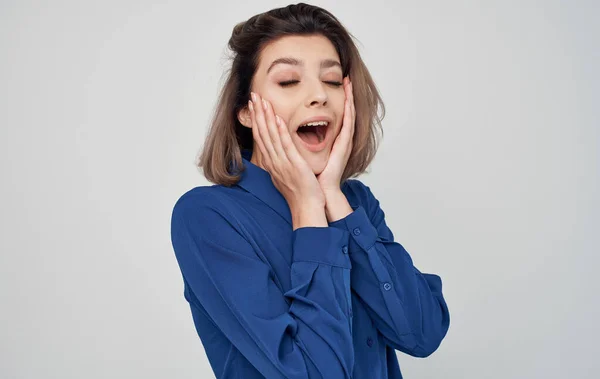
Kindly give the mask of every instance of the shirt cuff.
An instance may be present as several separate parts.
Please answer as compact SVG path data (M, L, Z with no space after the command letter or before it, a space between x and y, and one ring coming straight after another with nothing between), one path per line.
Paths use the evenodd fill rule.
M293 233L292 241L293 251L293 262L309 261L351 269L351 264L350 259L348 255L349 233L343 229L328 227L303 227L296 229Z
M341 229L347 231L351 236L354 243L350 243L350 249L352 252L359 248L366 251L374 245L378 237L378 231L372 224L365 210L362 206L357 206L354 211L344 218L328 224L329 226Z

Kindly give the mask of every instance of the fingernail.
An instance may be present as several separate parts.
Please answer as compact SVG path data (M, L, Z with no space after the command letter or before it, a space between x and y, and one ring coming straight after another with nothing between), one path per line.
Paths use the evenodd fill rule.
M253 102L249 100L248 102L248 106L251 112L255 111L254 110L252 103Z
M267 104L265 100L263 98L262 101L263 107L266 112L267 109Z
M251 97L254 102L258 101L257 100L256 98L256 94L253 92L251 92Z
M279 116L278 115L274 116L276 117L276 122L278 126L281 126L281 121Z

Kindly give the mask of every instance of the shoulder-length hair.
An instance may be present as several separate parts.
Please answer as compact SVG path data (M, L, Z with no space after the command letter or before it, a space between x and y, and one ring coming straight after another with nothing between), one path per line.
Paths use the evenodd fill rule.
M253 138L251 129L244 127L239 121L236 114L248 104L252 80L257 68L261 52L268 43L285 36L296 35L321 35L329 39L334 46L340 58L344 77L349 75L353 85L356 112L355 131L351 155L342 176L342 182L349 178L357 176L365 171L374 158L378 147L379 137L383 135L381 124L385 114L384 104L373 80L360 55L351 35L334 15L320 7L299 3L256 15L234 27L228 46L232 53L232 64L227 78L220 92L211 123L210 128L197 164L208 180L214 183L229 186L236 184L239 180L243 166L241 149L253 149Z

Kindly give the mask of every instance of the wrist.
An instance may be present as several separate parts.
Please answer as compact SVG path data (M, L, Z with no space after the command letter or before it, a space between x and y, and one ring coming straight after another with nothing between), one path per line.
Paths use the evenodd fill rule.
M328 192L325 193L325 212L328 222L334 222L346 217L354 211L348 202L346 197L340 189L336 191Z
M292 224L293 230L303 227L328 227L327 218L325 212L324 205L316 202L306 203L303 206L290 208L292 219Z

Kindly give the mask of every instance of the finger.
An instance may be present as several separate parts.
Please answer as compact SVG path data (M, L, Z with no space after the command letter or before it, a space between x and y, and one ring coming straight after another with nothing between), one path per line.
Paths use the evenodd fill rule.
M343 116L341 129L334 141L332 148L331 155L337 155L339 150L344 148L347 144L348 134L348 130L350 127L350 115L348 103L349 103L347 98L344 103L344 112Z
M279 159L287 160L286 154L282 146L277 123L275 117L273 108L271 103L263 98L263 108L265 115L268 131L276 153Z
M353 124L351 107L349 98L345 102L345 109L343 122L343 126L341 134L343 134L343 138L345 142L349 142L352 131L352 128Z
M253 137L260 151L260 156L268 158L269 154L262 140L256 119L255 107L253 104L252 100L249 100L248 105L250 111L251 121L251 126ZM270 159L266 163L270 164Z
M348 133L348 139L347 143L348 148L347 152L349 155L352 149L355 131L356 123L354 104L353 102L349 102L348 104L349 110L351 114L350 121L350 127Z
M352 144L353 137L355 132L356 120L356 113L354 100L353 87L352 83L349 79L349 90L348 88L349 96L349 103L351 116L350 127L350 133L349 144Z
M300 163L303 159L296 148L293 142L289 131L287 125L284 120L280 117L276 115L276 121L278 121L278 127L280 138L281 144L285 151L285 153L291 162Z
M351 90L351 82L349 77L346 77L345 80L346 80L344 88L345 96L346 101L352 101L353 103L353 96ZM346 102L344 105L344 112L346 112Z
M260 137L268 153L268 158L269 156L272 162L277 156L275 151L268 131L264 113L264 110L261 97L257 93L252 93L255 116Z
M353 125L352 115L350 101L347 99L345 102L345 109L343 123L343 127L341 132L339 136L340 140L339 144L341 149L341 154L345 156L348 155L352 145L352 138L354 130Z
M356 118L355 99L354 100L353 85L351 81L350 84L350 89L351 99L350 103L352 112L352 121L353 129L354 129Z
M354 100L353 85L349 78L348 77L348 82L347 97L350 103L350 107L353 121L355 120L355 107Z
M344 79L346 79L345 83L344 88L345 95L347 99L351 97L350 86L351 86L351 82L349 76L348 76Z

